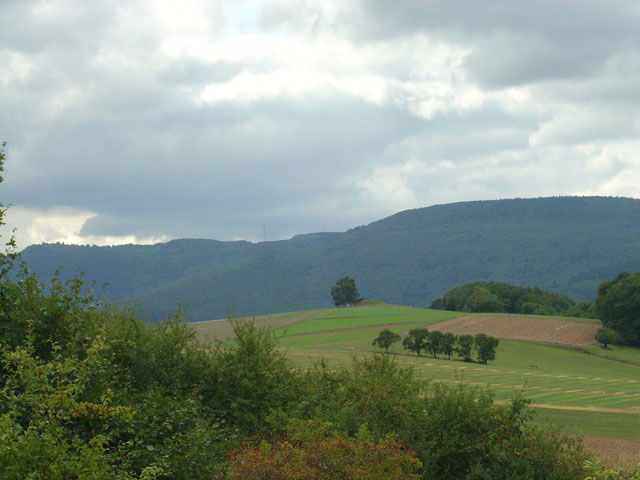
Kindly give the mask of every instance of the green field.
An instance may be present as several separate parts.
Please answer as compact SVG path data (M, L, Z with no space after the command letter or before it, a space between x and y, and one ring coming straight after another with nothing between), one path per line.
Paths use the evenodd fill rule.
M599 345L573 346L502 339L498 348L496 360L484 365L428 356L419 357L402 349L400 342L393 345L389 351L399 363L412 366L419 376L437 382L455 384L460 382L481 388L490 388L498 401L507 401L520 392L531 401L538 415L536 421L543 425L552 424L562 431L569 434L630 439L640 439L640 350L618 346L605 350ZM352 308L342 308L290 313L256 318L256 323L270 328L295 365L301 368L309 367L322 358L335 365L349 364L353 355L367 355L376 351L371 342L384 327L403 335L417 326L438 329L436 323L462 315L456 312L381 305ZM199 334L228 338L232 333L228 321L194 323ZM581 322L585 319L566 319L562 320Z

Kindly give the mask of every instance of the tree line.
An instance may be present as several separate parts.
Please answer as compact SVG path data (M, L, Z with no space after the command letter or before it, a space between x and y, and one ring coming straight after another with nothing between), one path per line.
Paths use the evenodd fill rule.
M575 317L593 318L594 312L593 302L588 301L576 302L568 296L542 290L537 287L523 287L501 282L476 281L456 287L446 292L442 298L437 299L432 302L430 308L466 312L479 312L490 313L495 312L506 313L544 315L559 315Z
M599 331L597 340L605 345L619 342L633 346L640 347L640 270L633 273L623 272L613 279L604 281L599 284L595 304L596 317L602 321L604 328Z
M404 349L414 352L419 356L421 352L426 351L432 354L435 359L439 353L446 355L450 360L453 353L457 353L460 358L467 362L472 362L472 349L476 350L478 362L485 364L495 359L496 350L499 343L498 339L482 333L475 335L456 335L451 332L430 331L425 328L416 328L410 330L402 342ZM401 339L400 335L388 329L383 329L371 343L383 349L387 353L390 346Z

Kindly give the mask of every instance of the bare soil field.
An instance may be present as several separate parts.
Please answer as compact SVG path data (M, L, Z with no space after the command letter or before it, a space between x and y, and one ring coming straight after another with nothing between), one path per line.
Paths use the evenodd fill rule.
M451 332L457 334L474 334L482 333L499 338L545 342L575 345L583 345L591 342L600 326L596 324L578 323L539 317L475 315L473 316L465 316L443 321L433 325L432 329L444 332Z
M633 471L640 462L640 440L591 437L586 436L582 438L585 449L593 454L604 464L614 468L621 467L627 471Z

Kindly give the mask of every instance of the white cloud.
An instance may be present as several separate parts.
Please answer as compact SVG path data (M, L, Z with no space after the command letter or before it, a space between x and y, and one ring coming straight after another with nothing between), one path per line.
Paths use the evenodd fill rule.
M2 234L5 239L9 238L15 229L14 235L18 249L20 250L31 244L44 243L57 243L93 245L151 244L169 240L167 236L141 238L134 235L81 235L80 231L87 220L95 217L96 213L68 208L62 208L58 207L44 210L37 210L20 207L10 207L6 212L4 219L6 223L2 228Z

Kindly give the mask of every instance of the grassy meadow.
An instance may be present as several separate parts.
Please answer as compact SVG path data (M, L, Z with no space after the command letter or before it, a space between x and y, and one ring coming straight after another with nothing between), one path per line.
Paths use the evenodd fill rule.
M537 413L535 421L543 427L550 425L564 433L598 439L604 446L609 438L626 441L630 449L626 458L629 463L640 459L640 349L616 346L605 349L595 342L581 346L501 339L495 360L486 365L467 363L440 354L437 359L424 352L420 357L403 349L399 341L388 350L398 363L412 366L417 374L432 381L453 384L462 383L492 390L498 403L507 401L519 393L529 400ZM388 328L404 337L411 328L422 327L437 330L437 323L463 315L455 312L375 304L368 306L306 311L255 317L256 324L272 330L288 357L300 368L309 368L321 358L336 366L349 364L353 355L366 355L380 350L371 344L381 329ZM206 341L229 338L232 332L229 322L220 320L193 324L201 338ZM559 320L574 322L595 322L591 320L553 317ZM620 455L621 446L615 453Z

